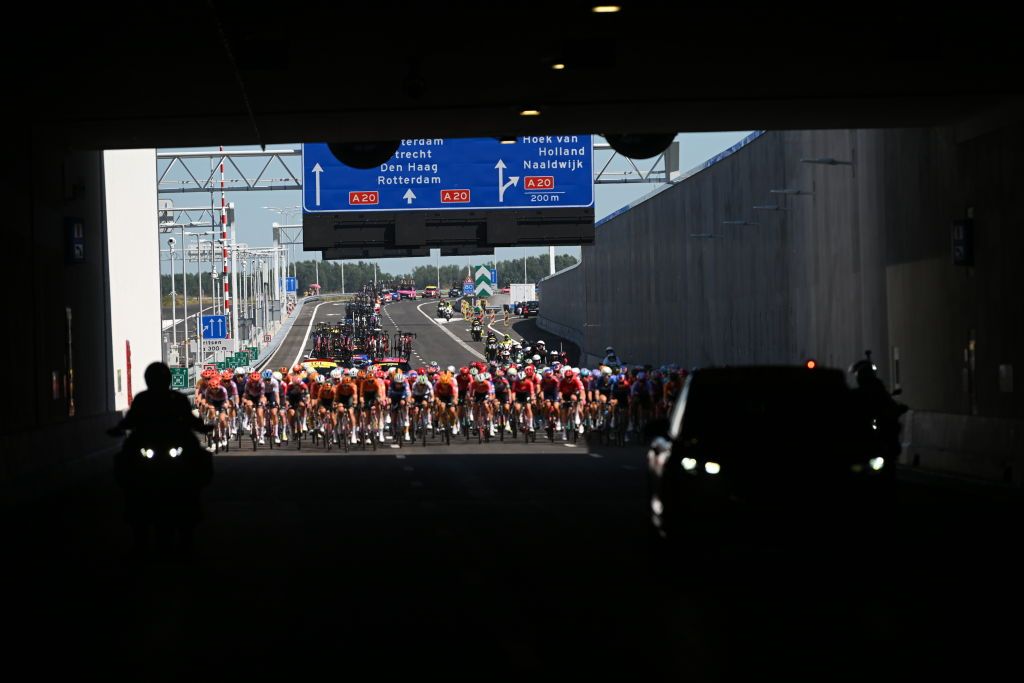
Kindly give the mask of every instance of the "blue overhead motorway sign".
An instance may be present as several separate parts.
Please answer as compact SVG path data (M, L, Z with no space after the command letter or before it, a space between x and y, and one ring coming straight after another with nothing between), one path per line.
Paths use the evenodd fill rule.
M573 208L592 207L594 203L592 136L588 135L519 136L514 144L503 144L494 138L403 140L394 156L385 163L372 169L357 169L338 162L324 142L303 144L303 203L305 213L324 213L386 211Z
M208 316L202 316L202 322L203 338L208 340L211 339L225 339L227 330L226 319L226 315L212 315Z

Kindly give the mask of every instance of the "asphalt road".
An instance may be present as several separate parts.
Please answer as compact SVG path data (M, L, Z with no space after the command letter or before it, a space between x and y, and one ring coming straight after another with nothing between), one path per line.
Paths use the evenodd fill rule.
M272 455L218 458L193 559L133 562L108 459L65 470L65 488L43 490L4 507L5 663L10 671L117 680L246 679L307 680L314 677L378 677L605 680L622 679L837 681L950 679L989 680L1016 660L1021 602L1016 555L1019 503L989 491L904 483L890 541L874 526L855 536L810 535L797 551L766 538L740 545L725 539L718 555L666 558L647 535L644 454L638 449L563 449L559 452L510 453L498 448L475 448L433 455L389 451L356 455Z
M781 544L774 533L747 539L723 537L717 552L666 554L650 535L643 450L549 444L478 444L461 441L449 448L384 448L375 452L237 451L218 456L192 558L135 561L108 455L71 461L46 480L22 482L4 501L5 662L8 670L42 678L306 680L325 677L512 680L516 679L741 681L1001 680L1016 667L1022 606L1017 554L1021 505L1016 491L903 474L895 506L882 521L863 519L845 533L810 508L805 518L816 523L793 544ZM394 324L418 333L417 351L427 362L462 363L467 351L409 303L386 306ZM292 363L311 320L344 310L329 304L305 308L274 365ZM464 326L444 326L462 340Z

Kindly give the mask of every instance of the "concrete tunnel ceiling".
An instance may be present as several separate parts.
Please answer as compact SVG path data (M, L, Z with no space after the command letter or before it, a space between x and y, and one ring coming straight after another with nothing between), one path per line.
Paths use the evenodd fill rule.
M12 111L34 125L55 124L73 147L102 148L370 140L568 132L597 133L922 126L950 123L1021 102L1024 86L1018 69L1024 49L1014 23L956 8L884 16L866 9L835 17L806 12L625 2L619 14L594 15L590 3L517 2L514 6L467 3L272 4L258 9L220 1L179 3L168 9L131 4L63 7L56 22L45 5L28 6L22 24L34 29L7 43ZM37 27L46 33L46 50L38 49ZM541 110L540 117L519 116L526 107Z

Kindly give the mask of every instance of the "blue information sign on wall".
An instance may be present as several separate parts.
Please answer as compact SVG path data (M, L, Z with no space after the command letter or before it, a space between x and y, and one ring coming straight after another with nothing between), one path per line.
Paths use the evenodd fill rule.
M286 292L297 292L297 277L286 277Z
M308 143L303 146L303 188L304 213L481 209L532 209L593 206L593 142L591 135L520 136L514 144L503 144L494 138L402 140L398 150L386 163L372 169L356 169L338 162L325 143Z
M464 283L463 288L463 294L465 295L472 296L474 293L474 285L471 281L467 283Z

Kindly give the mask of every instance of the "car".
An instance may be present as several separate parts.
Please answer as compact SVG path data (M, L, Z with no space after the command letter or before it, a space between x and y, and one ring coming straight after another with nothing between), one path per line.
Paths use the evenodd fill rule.
M433 285L427 285L423 291L423 298L439 298L439 291L437 287Z
M506 294L510 293L510 287L503 287L497 291L501 294Z
M528 302L524 302L521 309L521 313L522 317L526 318L539 315L539 301L530 301Z
M841 370L817 366L808 365L724 367L698 369L688 375L670 416L647 424L650 526L659 538L698 549L770 533L774 539L806 538L815 523L823 523L816 538L834 537L851 522L858 535L870 534L875 516L891 492L893 464L879 457L867 425L857 418L854 395Z
M412 370L410 363L406 360L402 358L392 357L380 358L373 361L373 363L378 369L386 371L394 367L396 367L404 373L407 373Z
M462 290L454 287L449 290L448 295L449 298L458 298L462 296Z
M417 290L413 287L402 287L397 292L400 299L409 299L413 300L417 299Z

